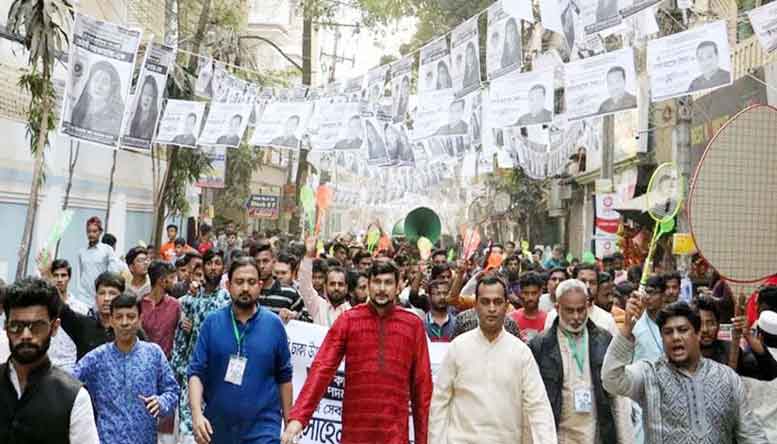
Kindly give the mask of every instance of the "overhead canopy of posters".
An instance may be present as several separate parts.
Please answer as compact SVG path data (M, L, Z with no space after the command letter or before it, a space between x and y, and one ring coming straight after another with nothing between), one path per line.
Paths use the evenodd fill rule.
M143 150L149 150L156 131L157 125L163 105L163 100L167 79L168 71L175 58L175 52L173 48L152 43L147 49L144 61L139 74L132 105L126 114L121 142L123 146Z
M634 54L631 47L570 63L565 66L565 91L566 109L569 120L573 121L594 116L599 116L637 108L636 92L638 83L635 75Z
M118 146L130 89L135 60L141 36L141 31L102 21L76 13L73 26L69 58L69 69L60 129L62 133L83 141L113 147Z
M503 2L495 2L488 10L488 35L486 56L487 76L491 79L519 69L522 65L522 42L520 21L502 9Z
M220 146L207 146L201 148L203 152L208 158L211 164L211 168L204 172L194 185L201 188L225 188L226 166L226 155L227 157L226 147Z
M257 124L252 139L250 143L255 146L273 146L294 149L298 149L302 138L313 110L313 104L309 102L274 102L267 105L261 119Z
M219 145L234 148L239 146L248 124L249 115L251 111L251 104L245 104L212 103L202 130L199 141L199 145Z
M180 100L167 100L164 112L159 124L159 129L154 142L158 143L193 148L197 146L201 126L205 109L205 103L201 102Z
M478 22L477 16L465 22L452 30L451 35L451 56L453 64L453 81L454 93L456 97L461 97L480 88L480 62Z
M730 53L726 23L723 19L687 31L674 34L658 39L648 41L647 52L647 65L650 78L651 96L653 102L730 85L732 81Z

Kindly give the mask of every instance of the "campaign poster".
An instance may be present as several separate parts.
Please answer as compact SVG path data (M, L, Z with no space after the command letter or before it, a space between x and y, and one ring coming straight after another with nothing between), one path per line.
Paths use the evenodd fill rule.
M567 64L565 68L565 90L566 110L569 121L573 121L594 116L600 116L637 108L637 88L638 84L635 72L634 57L633 49L629 47Z
M390 76L391 76L390 86L392 94L392 114L394 123L404 122L408 118L410 96L411 92L412 72L414 57L407 56L391 64Z
M532 2L531 0L501 0L502 7L507 14L518 19L534 23L535 21Z
M364 140L364 126L360 112L360 102L347 102L345 95L331 98L325 98L318 101L316 106L317 124L317 133L311 137L312 148L316 150L360 150Z
M576 153L578 145L582 145L585 137L585 121L568 122L564 114L555 115L553 121L549 128L550 147L549 148L547 162L547 175L550 177L566 173L567 167L571 161L570 157Z
M226 102L231 86L232 75L226 70L226 66L221 62L216 61L214 65L214 70L213 77L211 81L212 95L212 100L216 102Z
M650 78L651 100L655 102L702 91L715 89L732 84L730 52L726 22L722 20L657 39L648 41L647 52L647 65Z
M491 81L489 92L489 115L490 123L493 127L502 128L516 126L521 127L548 124L553 120L554 96L554 70L542 70L541 71L513 72Z
M211 167L201 174L199 178L194 185L201 188L225 188L226 164L226 147L216 146L205 146L200 148L210 161Z
M480 88L480 62L478 21L476 16L453 29L451 33L451 57L453 65L452 73L454 93L456 97L462 97Z
M368 71L366 81L366 90L364 94L367 103L362 112L365 117L377 117L380 115L387 115L383 109L383 105L388 71L391 65L384 65Z
M365 76L363 75L361 76L355 77L347 80L343 88L343 93L347 98L348 102L358 104L362 102L362 96L364 89L364 84Z
M366 143L365 143L367 154L367 161L369 165L382 165L388 163L388 158L387 149L385 141L385 128L386 124L376 118L364 118Z
M478 146L482 144L483 121L483 96L486 92L478 90L466 97L468 104L469 125L468 132L471 146Z
M601 32L622 24L622 18L619 8L619 0L581 0L582 18L584 25L585 34L593 34Z
M520 20L508 14L503 10L501 2L495 2L488 10L488 38L486 48L486 56L487 78L492 79L520 69L522 65L522 37Z
M615 209L618 202L618 195L615 193L598 193L595 197L595 232L594 236L595 242L595 254L597 258L601 258L611 255L616 252L617 234L620 221L620 215Z
M202 58L198 68L198 75L195 84L194 92L196 96L209 99L213 98L214 63L213 58Z
M199 136L205 109L205 103L201 102L181 100L168 100L166 104L164 112L159 124L159 129L155 141L157 143L193 148L197 146Z
M510 132L511 137L508 143L511 148L515 153L516 163L521 166L528 177L537 180L547 178L547 166L549 142L549 136L548 131L540 128L529 129L527 131L527 135L523 135L520 130L515 130Z
M409 166L414 165L414 160L412 148L408 135L408 131L405 125L401 124L386 125L385 132L385 138L387 161L388 165Z
M237 148L240 144L248 124L252 105L245 104L211 103L210 108L201 133L199 141L199 145L216 145Z
M748 11L748 15L753 29L765 51L770 52L777 50L777 2L772 2L760 7Z
M252 139L250 143L255 146L273 146L285 148L298 149L313 110L313 102L274 102L268 104L256 126Z
M566 48L566 52L569 53L579 44L578 39L579 41L584 33L582 29L583 25L581 18L582 8L582 0L539 0L540 11L541 15L541 21L544 28L561 34Z
M661 0L625 0L621 2L620 15L625 19L635 15L659 3Z
M446 36L426 45L420 49L419 78L418 90L419 94L439 90L448 90L453 87L450 66L450 53Z
M66 88L60 132L76 139L115 148L119 145L121 132L130 91L136 55L141 37L141 30L129 28L76 13L74 21L70 47L68 81Z
M149 150L156 131L157 124L161 113L168 72L175 58L175 52L172 48L153 43L148 46L140 72L132 104L127 113L121 140L122 146L142 150Z

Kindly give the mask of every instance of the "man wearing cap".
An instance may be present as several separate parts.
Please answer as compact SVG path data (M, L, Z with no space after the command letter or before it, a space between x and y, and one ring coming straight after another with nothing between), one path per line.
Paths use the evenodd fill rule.
M124 269L110 246L99 242L103 231L102 223L99 217L93 216L86 221L86 231L88 246L78 252L76 263L79 278L73 295L81 302L85 303L89 308L94 308L95 284L98 276L107 271L119 273Z
M743 376L742 380L745 387L745 396L753 411L754 415L760 419L769 442L777 442L777 405L774 401L777 397L777 381L761 381ZM758 334L762 342L772 356L777 356L777 311L763 310L756 322Z

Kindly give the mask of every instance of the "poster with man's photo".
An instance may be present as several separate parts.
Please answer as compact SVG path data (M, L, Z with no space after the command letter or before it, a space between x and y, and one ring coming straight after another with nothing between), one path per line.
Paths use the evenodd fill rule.
M362 112L364 117L376 117L380 115L383 117L389 117L389 113L384 110L383 107L387 77L391 65L385 65L369 70L366 75L366 89L363 94L367 103Z
M246 129L251 110L251 105L243 104L211 103L199 140L199 145L204 146L212 146L216 145L237 148L240 144Z
M658 39L648 41L647 52L647 66L650 77L651 99L654 102L707 90L711 90L732 84L730 52L726 22L721 20L706 25Z
M385 139L385 123L376 118L364 118L366 156L368 164L373 166L378 165L385 165L388 161L388 157Z
M452 30L451 35L451 57L453 66L452 70L454 93L457 97L462 97L480 88L480 69L478 20L477 17L473 17Z
M195 94L199 97L211 99L213 96L214 65L213 58L203 58L199 60L198 73L194 89Z
M762 6L748 11L748 15L753 29L759 40L763 48L768 52L772 52L777 50L777 2L772 2Z
M590 35L601 32L620 25L622 21L619 8L619 0L579 0L580 4L585 33Z
M486 55L487 75L489 80L519 69L522 65L522 37L520 20L507 14L503 9L501 2L495 2L488 10L488 36L486 48Z
M102 21L76 13L74 22L70 48L68 82L66 86L65 101L62 111L60 132L77 139L111 147L118 146L129 95L136 55L141 37L141 30L124 27L113 23Z
M364 129L360 109L360 104L356 102L347 102L345 96L339 96L335 98L324 98L317 102L315 113L318 117L316 134L311 136L311 145L313 150L361 150L364 138Z
M634 60L634 53L632 47L619 50L570 63L565 66L565 92L566 110L569 121L573 121L594 116L599 116L637 108L637 91L638 83L636 78Z
M446 36L432 42L421 48L420 53L419 71L418 80L419 78L418 90L419 94L431 91L442 90L448 90L452 88L452 78L450 68L450 53Z
M225 188L226 164L226 158L227 154L226 147L220 146L206 146L200 148L210 161L211 167L203 172L195 183L195 186L202 188Z
M313 102L274 102L267 105L261 118L257 124L250 145L259 146L272 146L285 148L298 149L313 110Z
M127 111L121 139L122 146L142 150L149 150L156 131L156 127L161 113L168 71L174 61L175 55L173 48L153 43L148 46L140 72L131 104Z
M197 146L200 131L205 109L205 102L178 100L168 100L166 104L165 109L159 124L159 129L155 139L156 143L172 145L193 148Z
M554 104L554 70L540 70L522 73L514 72L493 80L490 85L489 92L490 103L489 110L489 123L496 128L502 128L515 126L522 127L547 124L552 121Z
M391 64L390 76L391 76L390 86L392 95L392 114L394 123L404 122L407 118L410 109L409 104L411 92L412 72L414 57L407 56Z

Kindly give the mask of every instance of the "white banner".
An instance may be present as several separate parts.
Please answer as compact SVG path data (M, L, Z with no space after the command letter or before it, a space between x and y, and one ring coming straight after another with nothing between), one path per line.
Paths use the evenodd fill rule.
M119 146L120 133L129 95L135 60L141 36L141 30L127 28L113 23L102 21L76 13L74 21L70 48L68 82L66 86L65 101L62 111L60 131L76 139L112 147Z
M635 75L634 54L631 47L567 64L565 68L565 89L566 109L569 120L572 121L594 116L604 115L637 108L636 92L638 83Z
M487 76L491 79L519 69L522 65L522 39L520 21L503 10L501 2L495 2L488 10L488 38L486 52Z
M503 128L513 126L525 126L547 124L551 122L553 117L554 97L554 70L542 70L523 73L514 72L493 80L489 89L490 98L489 117L491 126L495 128Z
M301 437L300 444L330 444L339 443L341 439L342 421L342 405L346 383L344 362L341 364ZM326 335L328 328L313 324L294 321L290 321L286 327L293 370L292 379L295 403L305 383L313 361ZM445 343L428 343L433 381L435 380L449 344ZM408 418L412 438L412 416L409 411Z
M767 52L771 52L777 50L777 3L773 2L747 12L754 31L763 47Z
M152 43L147 49L143 65L139 74L132 105L126 114L121 142L123 146L138 149L149 150L152 142L161 113L168 71L175 58L175 52L173 48Z
M201 102L180 100L168 100L166 104L164 113L160 122L158 131L155 141L157 143L182 146L191 148L196 147L200 131L201 124L205 109L205 103Z
M210 107L199 141L199 145L216 145L230 147L234 148L239 146L247 126L252 105L248 104L211 103Z
M250 143L255 146L274 146L286 148L297 149L304 133L313 110L313 104L309 102L274 102L267 105L257 125Z
M647 66L650 77L651 99L656 102L705 90L714 89L732 84L730 52L727 27L724 19L706 25L658 39L648 41L647 52Z
M454 93L456 97L461 97L480 88L480 69L479 46L478 20L475 16L452 30L451 35L451 56L453 63L453 71L452 69Z

